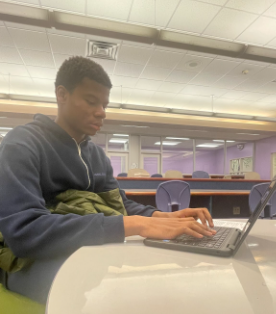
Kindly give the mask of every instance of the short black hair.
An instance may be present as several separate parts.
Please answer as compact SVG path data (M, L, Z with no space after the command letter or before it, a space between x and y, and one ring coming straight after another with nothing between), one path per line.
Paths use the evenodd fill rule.
M95 81L100 84L110 89L112 86L110 78L101 65L87 58L79 56L71 57L63 62L58 71L56 77L55 86L56 88L60 85L64 86L68 91L72 92L77 85L79 85L84 78L88 78Z

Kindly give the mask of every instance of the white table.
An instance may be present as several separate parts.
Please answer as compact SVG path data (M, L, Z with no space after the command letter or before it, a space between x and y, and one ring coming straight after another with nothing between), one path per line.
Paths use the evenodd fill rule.
M185 313L194 314L269 314L276 313L276 220L258 220L247 239L234 258L227 258L215 257L148 247L144 246L141 237L128 237L126 243L81 248L68 258L59 271L53 283L47 302L47 314L146 314L181 314Z

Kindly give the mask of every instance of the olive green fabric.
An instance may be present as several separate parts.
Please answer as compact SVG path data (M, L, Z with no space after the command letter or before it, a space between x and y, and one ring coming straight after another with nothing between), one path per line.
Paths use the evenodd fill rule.
M3 314L44 314L45 312L45 305L40 304L18 294L7 290L0 284L0 313Z
M83 216L85 215L92 214L102 213L106 216L121 215L128 215L125 208L118 188L105 192L98 193L98 194L86 191L68 190L56 196L56 197L51 203L47 204L47 208L50 210L52 214L59 214L64 215L72 213ZM21 258L17 258L5 243L0 231L0 268L7 272L14 273L28 266L32 263L32 259Z

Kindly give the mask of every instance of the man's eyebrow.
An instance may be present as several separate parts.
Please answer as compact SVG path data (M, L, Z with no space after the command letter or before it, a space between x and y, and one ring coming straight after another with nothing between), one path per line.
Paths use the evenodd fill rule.
M90 93L87 93L86 95L85 93L85 97L89 98L93 98L98 101L99 99L94 95Z

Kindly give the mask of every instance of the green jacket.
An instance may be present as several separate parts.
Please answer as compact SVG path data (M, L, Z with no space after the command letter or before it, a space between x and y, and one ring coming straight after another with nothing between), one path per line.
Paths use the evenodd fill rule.
M118 188L105 192L98 193L98 194L86 191L68 190L56 196L56 198L51 202L46 205L52 214L61 214L59 215L74 214L83 216L85 215L103 213L105 216L122 215L126 216L127 214ZM26 258L17 258L5 243L2 233L0 231L0 268L7 272L14 273L32 264L33 260Z

